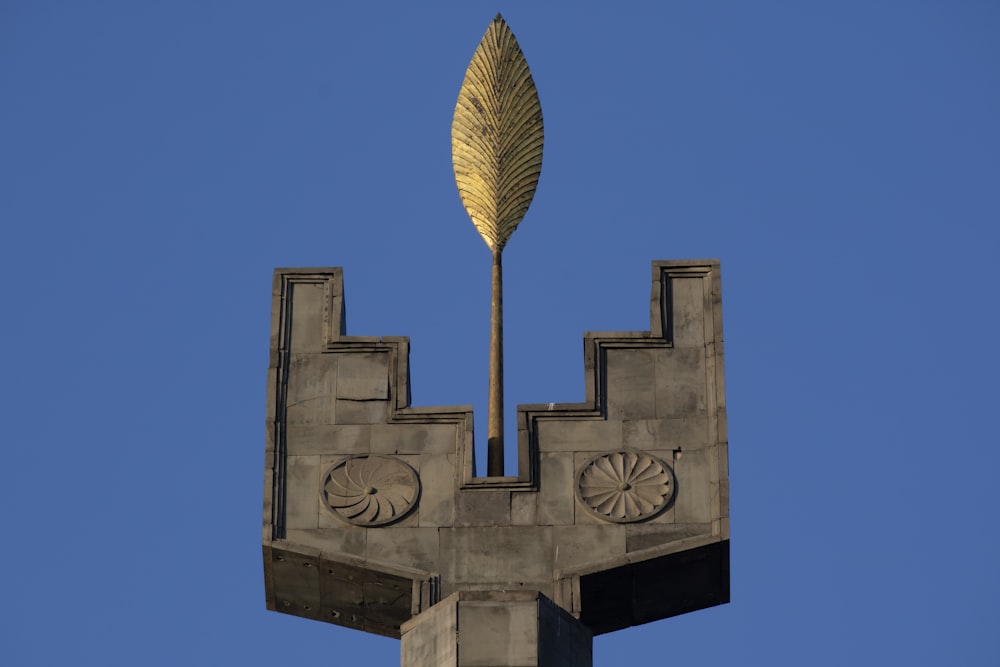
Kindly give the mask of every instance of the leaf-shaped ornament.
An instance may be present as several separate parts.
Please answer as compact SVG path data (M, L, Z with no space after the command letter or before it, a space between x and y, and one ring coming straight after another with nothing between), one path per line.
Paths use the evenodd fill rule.
M533 198L541 170L543 143L543 123L539 97L526 60L512 32L499 13L490 24L470 63L458 97L452 127L452 155L457 187L464 206L477 230L494 253L501 251L524 216Z

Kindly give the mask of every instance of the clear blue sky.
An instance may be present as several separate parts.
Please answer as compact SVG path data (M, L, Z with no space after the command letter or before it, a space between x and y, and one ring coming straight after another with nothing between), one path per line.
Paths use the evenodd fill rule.
M275 266L344 266L350 334L411 336L414 404L474 404L482 442L487 386L489 255L457 199L450 163L450 122L465 68L491 17L503 11L526 55L539 88L547 130L543 172L534 204L505 251L507 404L583 400L583 331L648 329L648 278L652 259L718 257L722 259L732 490L732 604L598 638L595 665L988 665L1000 665L1000 546L997 492L997 265L1000 200L1000 4L982 1L547 3L7 2L0 4L0 261L5 297L2 317L5 535L0 553L6 601L0 614L0 653L10 665L398 664L397 642L265 611L259 538L271 273Z

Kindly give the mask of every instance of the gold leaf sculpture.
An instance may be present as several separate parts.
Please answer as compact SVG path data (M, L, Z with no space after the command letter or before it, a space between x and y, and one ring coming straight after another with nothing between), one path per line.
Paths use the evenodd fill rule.
M453 166L460 197L474 225L492 251L501 251L528 209L534 195L541 170L543 143L543 122L538 94L526 60L512 32L499 13L490 24L469 65L458 97L452 127Z
M541 170L543 143L543 120L537 91L526 60L512 32L499 13L490 24L469 65L457 101L452 127L452 156L457 187L465 209L493 255L488 436L488 476L503 476L502 285L501 252L523 218L534 196Z

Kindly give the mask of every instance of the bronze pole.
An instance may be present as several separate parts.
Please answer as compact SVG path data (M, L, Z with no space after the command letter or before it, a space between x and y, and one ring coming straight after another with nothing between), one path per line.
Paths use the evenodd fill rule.
M492 279L489 388L487 476L504 476L503 390L502 307L502 279L501 250L493 250Z

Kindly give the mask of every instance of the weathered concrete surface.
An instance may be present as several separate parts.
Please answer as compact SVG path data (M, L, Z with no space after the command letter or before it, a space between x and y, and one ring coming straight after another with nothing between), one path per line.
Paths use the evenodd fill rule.
M455 593L441 601L430 610L402 624L401 665L406 667L592 667L592 634L586 626L550 600L536 591L501 592L465 591Z
M404 623L457 591L539 591L597 634L729 601L728 451L724 389L720 274L717 260L653 262L650 331L585 333L586 400L579 404L521 405L518 409L519 474L511 477L475 477L471 408L410 406L407 338L346 336L341 269L278 269L274 281L265 468L263 539L267 603L271 609L397 637Z

